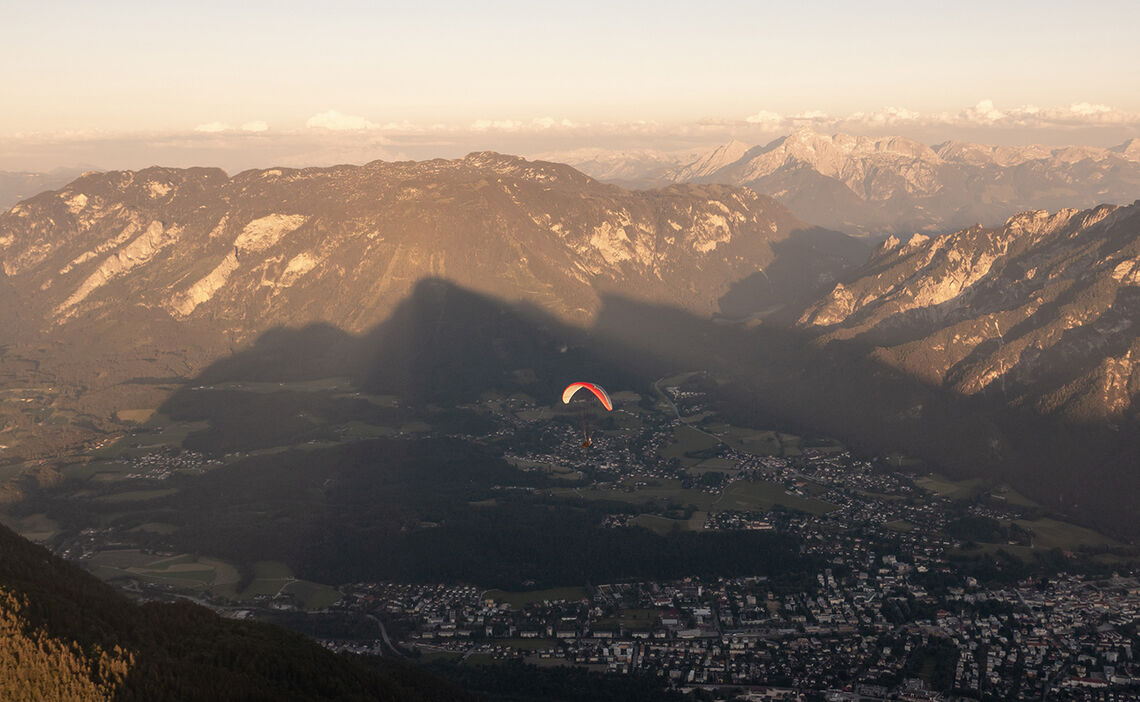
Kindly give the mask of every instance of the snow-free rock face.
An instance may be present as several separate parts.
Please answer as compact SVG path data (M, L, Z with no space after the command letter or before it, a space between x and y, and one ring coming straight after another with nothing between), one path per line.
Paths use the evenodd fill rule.
M800 326L818 329L824 342L853 338L876 346L872 355L886 364L962 394L1001 393L1010 403L1083 420L1125 416L1140 417L1140 364L1140 325L1140 204L1125 207L1103 206L1089 210L1035 211L1014 216L1000 229L975 227L939 237L916 237L904 244L895 239L886 241L854 279L838 286L802 314Z
M950 141L933 147L900 136L876 138L841 134L824 135L805 128L761 146L749 146L738 141L722 145L678 168L664 162L628 161L621 173L626 180L644 178L658 182L695 182L743 185L771 196L788 206L796 216L810 223L853 234L883 235L915 232L944 233L979 223L993 227L1019 211L1071 207L1084 208L1106 203L1128 203L1140 196L1140 140L1134 139L1111 149L1089 147L999 146ZM608 172L618 172L619 155L593 155L593 163L570 162L605 180L608 174L594 171L594 163L605 162Z
M131 309L144 309L185 323L208 322L244 338L274 326L324 321L358 332L384 319L419 279L434 275L500 298L532 302L568 322L587 323L598 309L600 293L609 291L709 314L732 283L762 269L773 257L771 246L803 226L778 203L745 189L711 185L682 185L652 192L631 192L600 183L567 166L477 152L459 160L310 169L249 171L233 177L212 169L160 169L87 175L61 189L22 202L0 217L0 269L19 298L24 320L43 333L88 318L125 319Z
M568 166L485 152L458 159L317 168L252 170L231 177L217 169L167 169L86 174L62 188L22 201L0 216L0 387L52 389L0 409L0 430L25 458L55 455L61 450L98 442L120 428L113 419L120 409L156 407L162 400L162 384L134 382L139 378L185 378L274 329L321 323L362 334L388 320L426 278L441 279L488 298L531 306L561 322L589 327L607 294L680 308L703 316L721 312L721 299L733 291L733 313L744 317L758 308L736 284L775 266L788 281L800 282L795 307L836 279L834 273L857 262L847 247L831 258L827 247L841 240L862 249L841 234L810 232L779 203L745 188L686 184L638 193L598 182ZM42 421L44 416L61 413L76 420L65 425ZM813 251L811 256L787 256L792 251Z

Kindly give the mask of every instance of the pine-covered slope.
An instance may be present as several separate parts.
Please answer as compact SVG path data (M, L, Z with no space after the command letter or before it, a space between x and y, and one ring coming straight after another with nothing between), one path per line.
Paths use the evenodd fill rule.
M82 700L460 700L469 698L465 693L412 666L382 661L366 664L334 654L297 634L269 625L223 619L194 604L134 604L99 580L0 526L0 679L0 698L7 700L65 699Z

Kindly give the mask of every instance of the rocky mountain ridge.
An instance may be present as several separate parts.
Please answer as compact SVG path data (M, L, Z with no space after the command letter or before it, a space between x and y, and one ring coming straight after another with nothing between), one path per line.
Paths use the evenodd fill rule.
M273 329L323 323L358 335L385 321L421 280L434 277L501 301L530 307L563 323L588 328L606 295L649 301L707 316L728 310L742 317L775 306L799 307L828 289L840 271L859 263L870 250L840 234L810 230L778 203L744 188L689 183L641 193L603 184L565 165L482 152L460 159L313 168L251 170L231 177L219 169L162 169L87 174L58 191L44 192L0 214L0 384L18 400L0 407L0 458L51 456L59 446L95 445L99 433L115 430L118 410L158 406L165 391L155 381L135 382L139 378L186 378ZM762 283L763 305L745 288L734 288L740 280Z
M247 171L231 178L217 169L154 169L86 175L59 191L44 193L0 214L0 265L6 286L17 294L23 319L41 331L62 327L78 319L123 312L124 301L136 311L187 322L218 322L239 334L253 334L270 327L324 320L358 331L381 320L417 279L441 275L478 291L535 304L562 318L583 323L596 311L600 290L669 302L707 315L731 282L761 269L773 259L772 246L803 226L780 205L748 190L711 185L683 185L652 192L631 192L599 183L567 166L480 152L460 160L346 166L324 169Z
M1140 418L1136 399L1140 392L1140 331L1135 324L1140 315L1140 201L1125 207L1106 205L1087 210L1040 211L1018 214L998 228L974 227L936 238L916 234L905 243L894 237L885 240L866 265L802 314L799 325L820 331L822 343L850 340L870 346L874 359L962 395L995 394L1011 404L1081 422Z
M1140 140L1134 139L1112 148L1084 147L1000 146L951 141L932 146L901 136L871 137L842 134L828 135L804 128L765 144L751 147L733 140L680 167L663 164L643 167L643 177L657 183L696 182L743 185L778 199L804 221L848 233L875 236L949 232L979 223L994 226L1018 212L1039 209L1083 208L1105 203L1128 203L1140 196ZM580 164L589 173L591 164Z
M95 170L91 168L58 168L45 173L21 171L0 171L0 213L21 200L29 198L43 191L58 188L73 180L85 171Z

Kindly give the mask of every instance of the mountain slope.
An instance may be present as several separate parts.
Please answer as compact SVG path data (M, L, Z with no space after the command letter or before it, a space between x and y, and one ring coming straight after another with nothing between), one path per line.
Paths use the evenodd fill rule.
M871 137L840 134L826 135L804 128L766 144L749 148L737 141L722 145L682 167L667 169L660 163L652 164L652 176L661 181L718 183L745 186L774 197L807 222L845 232L874 235L947 232L979 223L993 226L1018 212L1036 209L1085 208L1104 203L1128 203L1140 196L1140 142L1134 139L1111 149L1089 147L997 146L951 141L931 147L901 136ZM580 163L582 169L594 175L591 163Z
M507 299L525 299L570 320L585 321L597 310L599 291L619 291L709 314L729 283L758 270L773 259L770 243L788 238L801 224L776 203L746 190L711 186L676 186L661 191L631 192L598 183L566 166L483 153L460 160L319 169L250 171L231 178L212 169L153 169L86 176L59 192L41 194L0 217L0 262L9 287L16 289L25 321L42 330L123 310L125 300L134 313L192 322L214 321L244 337L275 325L327 320L356 331L380 321L417 279L434 274Z
M59 191L41 193L0 216L0 386L13 389L17 402L0 406L0 460L37 458L98 441L100 434L119 430L118 410L157 407L169 391L153 379L184 379L271 329L324 322L357 334L384 321L421 279L437 277L498 299L528 304L581 327L597 314L602 294L615 294L680 307L705 316L726 312L742 317L779 308L796 309L827 289L841 271L858 263L865 254L845 236L811 230L775 201L745 189L714 185L680 185L639 193L600 183L567 166L479 152L463 159L288 170L248 171L232 177L217 169L151 169L86 175ZM775 283L758 295L740 294L736 284L758 274Z
M309 700L316 699L439 700L469 699L464 693L411 666L382 661L371 667L331 653L294 633L268 625L224 619L191 603L136 605L99 580L0 526L0 629L5 635L0 643L0 694L6 699L152 700L156 699Z
M21 200L29 198L41 192L61 187L76 178L85 170L92 169L68 168L59 168L46 173L0 171L0 211L4 211Z
M996 394L1011 404L1080 421L1138 419L1136 400L1140 390L1140 327L1140 202L1127 207L1104 206L1080 212L1069 208L1052 214L1042 211L1018 215L999 228L976 227L932 239L916 234L906 244L889 238L852 280L837 286L802 315L800 324L821 330L823 341L853 339L874 346L873 357L895 368L963 395Z

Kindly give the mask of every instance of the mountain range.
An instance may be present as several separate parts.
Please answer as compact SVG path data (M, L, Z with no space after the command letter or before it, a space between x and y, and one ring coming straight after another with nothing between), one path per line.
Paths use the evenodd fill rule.
M428 278L506 306L537 329L570 328L608 340L650 363L723 366L741 378L741 388L768 387L767 413L786 412L850 440L873 435L869 450L889 450L904 431L932 461L948 455L937 424L922 421L936 404L949 420L1015 417L992 441L1016 446L1061 424L1120 432L1101 439L1101 475L1120 474L1135 452L1125 445L1138 426L1134 405L1140 384L1134 362L1140 204L1022 213L995 227L970 227L948 235L886 238L874 253L852 237L807 225L777 201L740 186L690 182L642 192L602 183L564 165L483 152L460 159L297 170L267 169L230 176L217 169L160 169L85 175L60 190L41 193L0 216L0 380L9 398L0 414L0 460L26 461L92 447L128 429L120 411L155 407L208 366L286 329L321 323L362 338L409 309L417 339L436 339L450 307L418 285ZM693 165L689 172L700 180L734 169L748 178L745 163L782 158L774 147L754 153L737 143ZM501 371L536 366L519 333L479 336ZM844 140L866 158L929 160L933 151L901 140ZM429 378L438 371L422 367L436 357L454 364L458 347L427 352L393 333L380 340ZM960 472L999 469L1008 459L971 439L950 462ZM494 305L484 305L464 329L496 329ZM1024 156L990 150L978 158L1038 167ZM801 132L779 144L788 154L813 139ZM47 467L33 469L39 485L57 479ZM8 482L0 498L18 499L19 488ZM1135 155L1130 147L1103 158L1127 160ZM887 384L875 404L865 400Z
M383 322L421 279L435 276L498 299L532 306L563 321L586 326L596 314L603 294L672 305L701 315L746 314L780 308L792 313L828 289L842 272L861 262L870 250L848 236L808 227L775 201L745 188L685 183L654 191L630 191L596 181L569 166L477 152L463 159L288 170L247 171L232 177L217 169L156 169L88 174L63 187L21 202L0 217L0 372L5 387L54 389L50 392L20 395L21 404L6 405L2 421L25 457L49 454L61 445L77 445L113 428L116 410L157 405L157 384L128 382L135 378L185 378L271 329L323 322L357 334ZM44 422L60 401L68 407L67 421Z
M566 161L603 180L640 188L686 182L717 183L745 186L778 199L803 221L851 234L873 236L945 233L977 224L996 226L1017 212L1040 209L1086 208L1105 203L1129 203L1140 194L1140 139L1132 139L1113 148L1025 146L998 146L952 141L931 146L900 136L877 137L820 134L806 127L761 146L733 140L685 163L681 154L663 153L653 160L643 151L634 159L622 159L620 154L594 154L582 160L573 152L562 154Z
M763 269L777 259L776 246L809 229L774 200L745 189L711 185L681 185L650 192L629 191L600 183L567 166L479 152L461 160L372 164L321 169L248 171L231 178L218 169L162 169L91 174L15 206L0 217L0 261L6 285L18 298L20 325L46 332L107 314L160 317L186 324L215 323L242 339L274 326L326 320L356 331L376 323L424 276L440 275L472 289L534 304L566 320L587 322L597 310L600 291L671 303L702 314L712 314L731 283Z
M91 168L58 168L45 173L21 171L0 171L0 211L5 210L20 201L32 197L41 192L58 188L68 183L86 171L96 170Z
M1016 407L1030 407L1043 414L1057 413L1072 421L1138 420L1136 398L1140 391L1140 268L1140 201L1128 207L1105 205L1089 210L1038 211L1016 215L997 228L974 227L937 238L916 234L905 242L893 237L884 241L866 265L803 313L799 325L821 332L820 341L855 340L874 347L871 355L882 363L961 395L991 394Z

